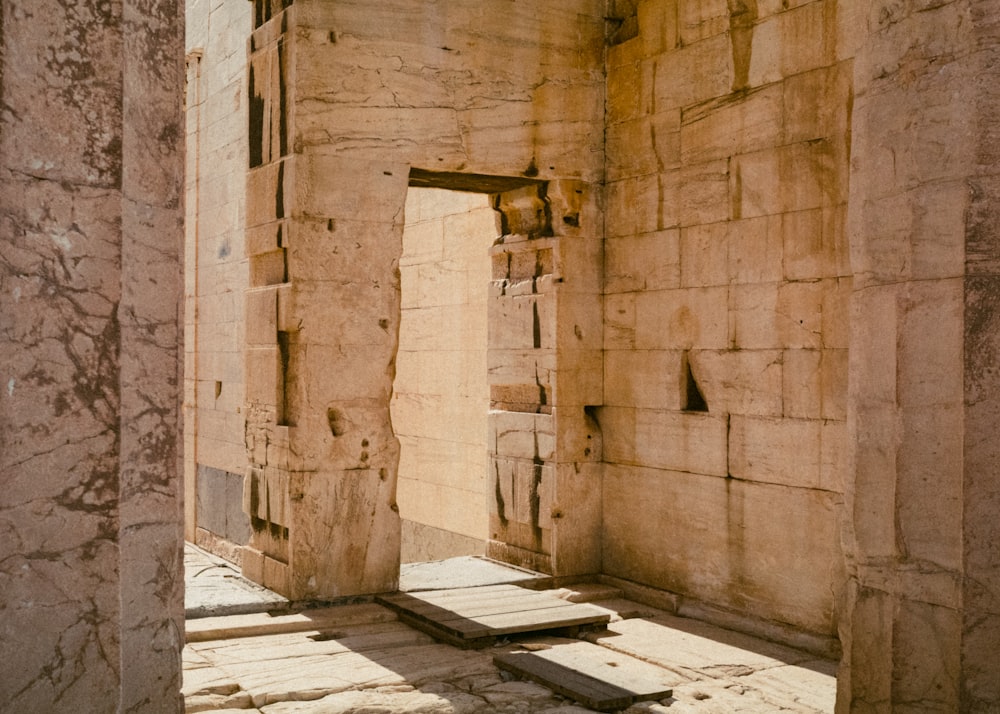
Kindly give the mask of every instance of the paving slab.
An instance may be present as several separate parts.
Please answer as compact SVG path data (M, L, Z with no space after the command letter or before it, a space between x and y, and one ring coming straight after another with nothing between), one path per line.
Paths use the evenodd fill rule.
M543 643L537 640L531 650L500 653L494 657L494 662L500 668L539 683L598 711L608 711L624 709L636 701L659 700L671 696L673 684L683 681L676 673L588 642L550 638Z
M587 634L587 640L610 649L637 657L679 673L692 680L717 677L742 676L761 670L788 664L798 664L816 658L807 653L740 633L730 631L702 622L666 614L662 614L651 618L632 618L610 623L606 632Z
M297 612L270 612L200 618L186 623L186 641L190 643L265 635L310 631L326 631L335 628L397 620L396 614L384 607L371 603L361 603L305 609Z
M288 607L287 599L244 578L236 566L189 543L185 543L184 561L185 571L185 618L189 620L205 617L263 612Z
M460 588L511 583L525 584L534 581L541 582L550 578L546 575L506 564L479 556L465 556L436 561L403 564L400 568L399 592L406 592Z

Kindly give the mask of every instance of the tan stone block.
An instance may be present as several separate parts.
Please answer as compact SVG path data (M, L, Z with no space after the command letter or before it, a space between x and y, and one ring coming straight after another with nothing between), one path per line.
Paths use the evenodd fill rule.
M242 575L253 582L260 584L264 584L264 554L260 551L249 546L243 546L241 552L242 553L241 562Z
M661 224L657 211L649 208L667 200L673 205L673 198L665 199L665 192L674 188L665 184L659 174L648 174L607 183L607 218L606 225L607 237L612 238L656 231L669 224Z
M285 216L291 207L283 202L285 197L283 187L285 181L291 181L291 176L286 174L285 166L291 164L285 160L253 168L247 173L247 227L251 228L271 223ZM278 214L278 205L285 206Z
M669 0L662 2L655 0L640 0L637 9L637 14L644 57L654 56L677 48L679 44L679 29L678 12L679 0Z
M403 231L402 246L402 256L400 260L400 269L430 261L440 260L444 255L444 226L442 222L426 220L418 223L411 223L407 214L407 222ZM410 194L414 193L415 189L410 189Z
M731 428L729 438L729 469L734 478L807 488L819 488L821 483L820 474L821 424L819 420L782 419L735 416L731 417Z
M782 83L784 103L784 140L789 143L844 136L849 130L850 116L846 109L853 79L853 62L843 61L831 66L825 66L788 77Z
M677 4L680 41L683 46L690 45L705 38L727 32L729 28L729 10L725 0L705 0L700 2L689 0L679 0Z
M639 408L661 408L677 410L682 409L682 353L678 351L647 350L635 351L613 350L605 353L604 368L605 405Z
M729 291L729 330L732 346L738 349L775 349L781 347L775 323L778 294L778 283L735 285Z
M682 166L678 174L666 174L664 185L668 185L666 177L671 176L678 181L678 187L674 197L673 211L669 211L670 203L667 204L663 220L665 225L673 225L670 216L672 212L681 226L686 226L724 221L730 219L730 167L727 159ZM668 191L665 195L669 198L672 194Z
M598 293L574 293L560 291L558 297L555 301L555 342L553 346L558 346L559 350L583 351L601 349L603 341L603 315Z
M489 434L487 442L497 456L531 460L536 458L546 461L552 460L555 455L554 423L552 415L491 410L489 414Z
M653 174L664 169L657 156L654 144L656 132L648 115L638 118L610 125L607 130L607 161L608 181L612 182L642 175Z
M263 585L269 589L279 593L286 593L290 592L290 569L288 564L279 561L266 555L264 558L264 574Z
M885 478L885 474L896 474L900 439L897 414L894 404L864 404L854 411L848 434L855 444L853 485L849 479L845 485L853 500L854 530L858 550L871 559L897 557L896 504L896 479Z
M730 288L732 330L734 346L745 349L790 348L802 348L815 349L821 346L821 339L823 284L816 282L792 282L755 285L737 285Z
M692 375L707 404L709 413L718 415L731 414L777 416L782 413L782 378L784 371L781 352L774 350L694 350L687 354Z
M968 195L960 181L913 187L907 191L885 197L869 199L871 208L860 217L864 230L870 237L854 258L860 281L891 281L906 277L921 279L956 277L963 272L960 244L965 240L964 224ZM924 207L933 204L941 207L930 212Z
M309 216L354 217L373 222L393 221L405 199L409 177L409 166L376 161L372 162L317 154L297 154L293 165L295 185L295 211Z
M821 491L748 482L733 481L729 497L730 533L740 533L730 552L739 553L739 571L744 579L751 578L750 582L731 596L746 612L788 623L812 632L834 634L836 630L834 611L834 593L844 578L838 517L840 495ZM799 534L794 543L788 541L789 532Z
M680 229L680 263L681 273L680 286L685 287L701 287L729 285L729 223L715 223L707 225L696 225Z
M928 705L943 711L962 710L963 693L956 685L955 673L962 670L962 649L956 644L961 641L962 617L961 611L950 603L940 605L904 596L895 603L896 610L893 620L893 651L898 651L899 665L904 669L892 678L894 697L909 699L917 695L928 681L939 683L932 695L926 696ZM930 642L955 643L950 646L928 647L926 643Z
M733 159L731 170L733 216L737 218L791 212L841 204L846 200L847 158L838 144L824 139L739 155ZM796 181L790 186L782 177L796 175Z
M552 530L552 550L554 575L590 574L601 570L601 524L603 465L595 463L564 463L555 465L555 484L549 514Z
M563 237L555 253L555 266L552 279L557 281L561 304L569 295L579 296L591 303L596 302L592 299L603 292L604 256L604 245L602 240L584 236Z
M850 356L851 386L850 398L856 400L859 406L896 404L897 376L897 352L898 314L900 310L898 294L904 289L900 284L881 287L858 290L851 294L850 316L852 329Z
M846 231L846 206L833 206L784 214L780 219L784 252L784 276L789 280L833 277L849 274L849 261L850 257Z
M836 31L835 16L823 2L813 2L770 17L755 25L753 33L749 80L752 87L779 81L807 70L832 64L835 58Z
M845 421L831 421L823 421L821 429L820 466L820 488L838 493L843 493L850 474L848 472L850 458L847 425Z
M640 293L635 298L636 324L635 348L640 349L724 349L727 345L727 311L728 289L724 287L651 291Z
M599 463L602 459L603 445L601 428L598 422L598 407L571 403L569 406L554 406L552 415L555 423L555 441L557 449L551 460L558 465L569 464Z
M475 538L485 539L487 535L488 521L485 493L450 487L421 480L401 478L399 484L400 490L397 497L401 515L405 519L426 525Z
M251 257L249 261L250 269L250 278L249 285L254 287L281 284L288 280L287 252L283 249L270 252Z
M727 419L705 414L640 409L635 411L635 447L634 463L651 467L723 476L728 473L726 461L726 445ZM613 442L615 437L605 432L605 445Z
M607 463L604 470L603 487L602 571L608 574L678 593L697 592L701 597L714 602L727 602L732 592L732 568L735 562L728 558L705 558L698 555L705 552L728 553L730 530L727 524L728 510L726 480L716 477ZM635 518L636 511L644 512L649 517ZM672 543L670 548L656 547L663 542Z
M641 290L655 290L680 287L679 231L675 229L651 233L610 239L605 242L605 294Z
M897 536L907 557L916 561L934 562L940 569L961 572L963 550L961 529L954 526L962 520L963 506L963 415L961 405L946 405L937 404L905 407L900 412L900 446L896 461L896 510Z
M898 332L897 377L897 398L900 406L920 408L933 406L952 407L963 402L963 282L959 279L911 283L900 296Z
M488 301L488 319L491 327L488 342L490 348L518 349L551 348L556 346L555 302L550 296L537 295L521 297L494 297Z
M603 350L599 347L595 349L566 349L559 354L559 367L555 374L555 387L551 403L558 407L566 407L604 404L604 387Z
M692 44L683 40L684 32L682 28L682 48L659 56L656 61L655 86L655 105L658 111L687 106L729 94L733 84L732 51L731 44L726 34L715 34L709 38ZM712 0L713 6L718 6L718 0ZM698 6L697 1L688 5Z
M782 89L781 85L775 84L736 95L731 95L687 109L682 115L681 136L681 159L686 165L725 158L782 144L783 125L784 119Z
M605 296L604 301L605 322L604 327L605 350L622 349L634 349L636 344L636 335L637 293L625 293L623 294L610 294Z
M821 374L821 417L824 419L843 420L847 418L847 412L849 377L849 351L845 349L823 349L820 366Z
M788 417L803 419L820 419L824 398L821 364L823 352L819 350L794 349L783 351L783 414Z
M247 345L254 346L277 345L277 292L269 287L261 289L246 291L246 335Z
M782 280L782 270L783 250L780 217L759 217L757 218L733 221L728 224L728 262L730 281L735 284L776 282Z
M631 120L650 114L653 104L653 88L652 79L655 75L653 71L654 62L650 60L641 60L615 66L609 68L607 86L607 111L606 118L609 125Z
M248 403L258 402L264 405L276 406L282 403L283 383L281 376L281 356L276 345L272 347L255 347L246 349L246 394Z

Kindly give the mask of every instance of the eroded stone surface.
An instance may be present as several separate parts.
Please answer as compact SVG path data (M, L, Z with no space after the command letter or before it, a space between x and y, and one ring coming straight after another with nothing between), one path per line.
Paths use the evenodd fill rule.
M3 4L0 137L0 351L5 370L0 411L0 467L6 479L0 510L0 580L3 588L2 639L16 656L6 666L0 689L6 707L24 711L178 711L179 651L183 638L178 476L180 340L178 324L181 254L182 113L177 99L181 86L182 9L178 2L70 4L46 1Z

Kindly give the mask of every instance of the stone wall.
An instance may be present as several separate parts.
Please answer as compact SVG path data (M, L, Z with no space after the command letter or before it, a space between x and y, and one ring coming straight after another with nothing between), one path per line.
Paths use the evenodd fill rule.
M1000 142L996 129L1000 111L1000 2L990 1L946 2L919 11L907 4L873 3L855 65L854 145L850 198L850 238L855 280L851 312L850 413L851 477L848 482L846 547L850 572L842 628L845 656L839 679L841 711L889 711L904 704L917 711L995 712L1000 701L1000 672L995 651L1000 640L1000 544L997 427L1000 408L998 324L998 266Z
M396 501L398 442L388 417L400 316L399 272L405 200L409 184L498 194L528 186L534 197L511 197L508 226L515 252L548 251L549 315L562 311L564 328L543 346L552 351L563 340L565 375L589 373L589 381L566 379L561 403L556 384L547 398L544 431L555 435L560 418L566 438L542 457L533 443L537 406L520 418L507 442L527 465L504 478L518 479L517 539L507 556L573 572L594 572L598 556L599 470L574 467L585 449L569 439L587 422L583 406L600 402L600 231L595 186L601 179L603 94L603 3L555 2L538 8L510 2L297 2L258 3L250 47L247 248L250 266L247 319L246 410L249 472L246 504L254 530L243 564L245 572L294 597L325 597L393 589L398 573L400 523ZM535 350L536 296L497 295L501 310L517 307L503 336L518 335L509 348ZM561 566L552 564L559 552L549 519L565 498ZM528 354L517 383L538 385ZM532 275L494 276L495 290L511 278L530 287ZM512 480L507 483L504 518L515 515ZM600 454L592 449L583 459L595 464Z
M637 2L608 53L608 116L605 290L605 405L599 412L605 447L603 571L717 606L827 636L835 635L835 593L843 578L838 526L846 456L848 311L851 282L845 223L850 142L851 62L839 39L838 8L834 0L782 3L705 1L701 2Z
M0 7L0 364L4 366L0 402L0 593L0 636L7 656L0 677L0 698L4 710L26 712L180 712L180 650L184 642L180 456L181 300L183 125L180 101L183 83L182 3L172 2L65 3L52 0L5 0Z
M397 498L402 522L402 562L435 560L460 555L484 554L488 528L488 468L487 297L491 274L490 248L498 236L497 215L485 194L410 187L407 194L400 266L401 300L400 332L391 413L393 428L401 444Z
M186 502L185 538L238 562L240 545L246 544L248 523L220 533L218 527L236 518L224 501L232 495L232 478L243 479L247 467L244 434L244 359L245 289L249 281L244 239L247 157L247 95L246 46L251 27L252 3L192 0L186 4L187 27L186 42L188 65L186 105L187 129L185 299L185 484L189 496Z

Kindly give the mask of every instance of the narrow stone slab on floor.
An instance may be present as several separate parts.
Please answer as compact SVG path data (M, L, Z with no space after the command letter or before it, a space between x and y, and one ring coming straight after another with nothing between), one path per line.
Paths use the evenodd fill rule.
M503 636L536 632L558 631L567 634L575 634L582 628L602 627L610 621L610 615L587 605L570 603L551 594L530 590L512 585L496 585L481 587L411 593L400 593L377 597L377 602L395 610L401 620L445 642L465 648L487 647Z
M499 668L543 685L586 706L599 711L609 711L625 708L638 701L660 700L671 696L673 686L679 678L675 674L658 667L586 642L566 640L543 649L502 653L494 656L494 662Z
M393 621L397 615L384 607L371 603L363 603L306 609L298 612L270 614L264 613L202 618L186 623L186 639L187 643L286 633L290 633Z

